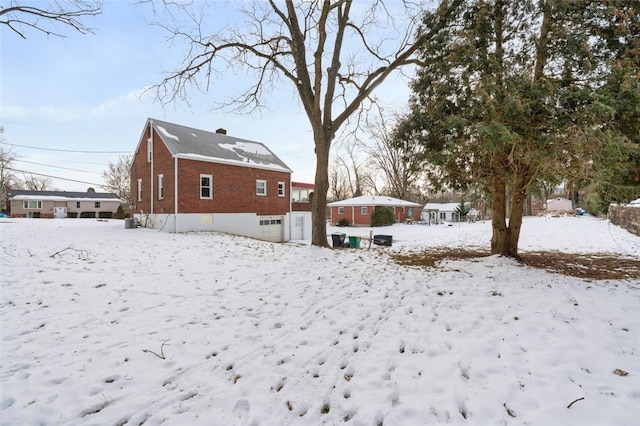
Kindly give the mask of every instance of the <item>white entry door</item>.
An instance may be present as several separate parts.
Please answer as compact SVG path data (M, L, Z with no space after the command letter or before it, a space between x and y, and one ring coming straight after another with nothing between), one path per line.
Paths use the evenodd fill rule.
M54 217L57 218L66 218L67 216L67 208L65 207L54 207Z

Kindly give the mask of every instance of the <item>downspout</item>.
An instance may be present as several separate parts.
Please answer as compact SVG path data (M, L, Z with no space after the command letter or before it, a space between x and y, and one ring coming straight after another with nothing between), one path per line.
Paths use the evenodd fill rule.
M292 190L291 173L290 175L289 181L290 183L290 189L288 197L289 197L289 237L288 235L289 240L291 240L292 232L292 222L293 218L292 207ZM304 227L301 231L303 239L304 239Z
M351 220L352 225L355 225L355 206L352 205L351 207L352 209L352 222Z
M150 120L150 138L151 150L150 181L150 214L154 215L154 161L155 153L153 135L153 122L154 121Z
M179 159L174 156L174 222L173 226L174 230L174 233L177 233L177 226L178 204L178 160Z

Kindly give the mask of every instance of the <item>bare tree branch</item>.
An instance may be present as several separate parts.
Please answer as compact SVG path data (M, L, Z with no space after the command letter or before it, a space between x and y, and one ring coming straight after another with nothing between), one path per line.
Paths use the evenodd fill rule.
M49 36L66 37L55 29L55 25L59 24L69 27L82 34L92 33L95 31L83 23L82 19L88 17L94 17L101 14L102 0L54 0L49 2L47 8L23 5L17 0L10 0L9 7L0 7L0 24L5 25L22 38L26 39L26 29L32 29L43 33Z
M340 128L369 101L374 102L373 91L394 72L416 62L415 56L419 44L433 38L446 26L463 0L442 0L428 22L422 19L426 8L418 1L373 0L367 8L353 0L293 0L241 3L240 15L246 19L240 23L233 21L221 30L205 36L206 26L202 16L207 8L223 7L218 3L186 3L163 0L163 6L182 13L189 23L162 23L159 18L156 24L170 32L170 40L185 43L190 47L182 65L168 75L155 87L157 99L164 104L181 100L188 101L188 89L194 87L209 92L214 77L227 74L238 68L253 72L253 79L242 93L236 94L228 101L216 101L218 105L240 112L251 112L264 107L263 101L265 93L276 90L282 78L290 81L308 118L313 134L316 158L316 173L312 215L312 244L326 246L326 197L329 186L328 168L331 144ZM423 27L417 39L413 31L421 21Z

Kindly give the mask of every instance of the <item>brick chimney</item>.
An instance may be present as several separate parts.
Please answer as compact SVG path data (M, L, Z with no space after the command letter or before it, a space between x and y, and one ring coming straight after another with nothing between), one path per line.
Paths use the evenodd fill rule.
M226 135L227 133L226 129L222 128L218 128L216 131L217 134L221 134Z

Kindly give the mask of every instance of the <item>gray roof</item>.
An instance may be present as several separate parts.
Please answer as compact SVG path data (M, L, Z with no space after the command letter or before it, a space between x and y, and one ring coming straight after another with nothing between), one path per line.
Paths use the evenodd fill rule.
M268 148L262 143L230 136L225 134L201 130L150 118L149 121L173 156L180 158L222 163L261 168L280 171L291 172L290 168Z
M9 194L10 198L19 200L22 199L63 199L67 200L71 199L74 200L83 199L120 201L117 195L113 193L85 192L50 191L19 190L14 190L12 189Z

